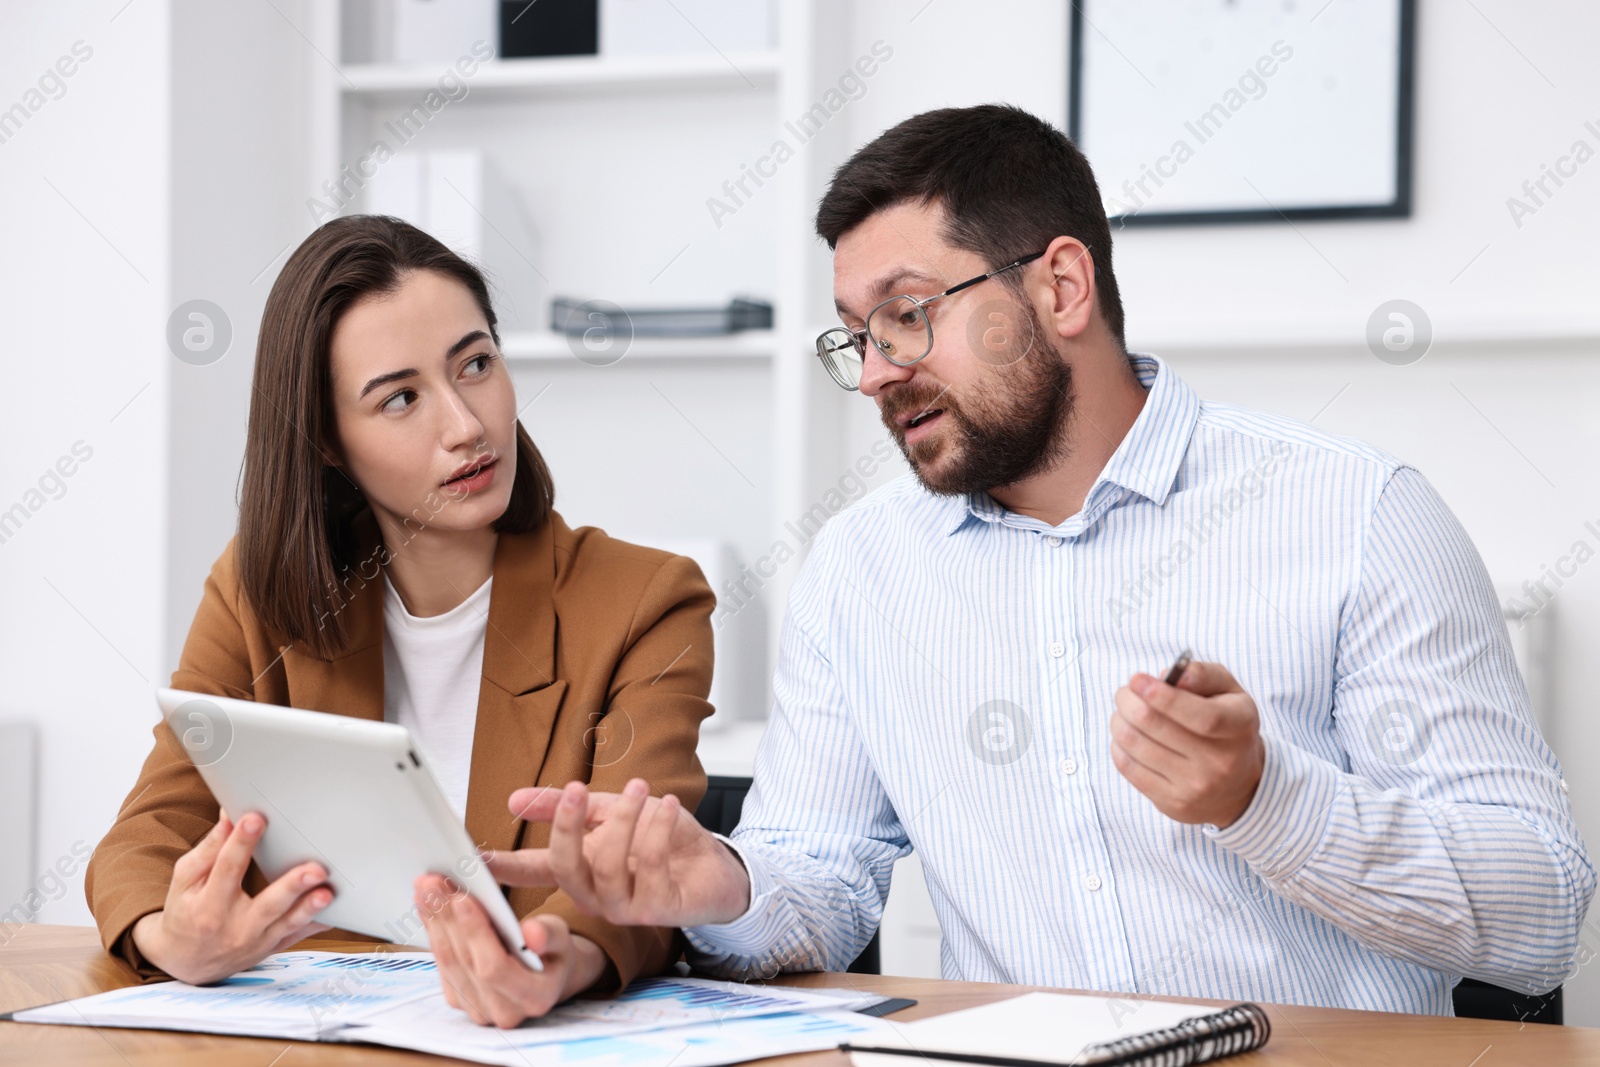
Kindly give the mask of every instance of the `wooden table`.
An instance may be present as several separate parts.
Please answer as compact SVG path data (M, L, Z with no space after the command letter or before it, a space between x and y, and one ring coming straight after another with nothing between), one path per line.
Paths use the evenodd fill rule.
M1504 1065L1600 1065L1600 1029L1523 1024L1316 1008L1267 1005L1274 1031L1266 1050L1224 1062L1241 1066L1292 1065L1299 1067L1500 1067ZM80 1064L131 1067L138 1065L301 1067L306 1065L460 1063L453 1060L380 1048L149 1031L0 1023L0 1062L61 1067ZM131 973L104 953L92 928L57 926L0 926L0 1013L134 984ZM783 984L850 986L920 1001L893 1018L907 1021L1004 998L1034 987L846 974L811 974L782 978ZM773 1067L838 1067L848 1062L839 1052L828 1052L766 1061ZM364 951L372 945L319 941L307 945L321 950Z

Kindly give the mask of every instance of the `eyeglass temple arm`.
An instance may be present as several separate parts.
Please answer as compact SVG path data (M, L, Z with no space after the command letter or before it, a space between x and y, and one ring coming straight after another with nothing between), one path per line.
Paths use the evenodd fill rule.
M1043 256L1047 249L1023 257L988 273L958 284L933 297L920 303L924 304L934 299L954 294L991 278L1006 271L1033 261Z

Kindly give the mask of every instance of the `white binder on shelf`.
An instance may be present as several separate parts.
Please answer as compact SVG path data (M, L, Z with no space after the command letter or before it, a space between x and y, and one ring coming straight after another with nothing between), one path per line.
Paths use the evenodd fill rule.
M341 6L342 38L346 43L345 63L452 63L460 56L472 53L472 46L481 40L499 52L499 0L343 0Z
M480 266L488 277L501 332L534 329L542 324L548 284L538 269L538 238L513 187L499 174L483 152L472 150L404 151L380 164L364 190L367 212L397 216L430 233L459 254Z

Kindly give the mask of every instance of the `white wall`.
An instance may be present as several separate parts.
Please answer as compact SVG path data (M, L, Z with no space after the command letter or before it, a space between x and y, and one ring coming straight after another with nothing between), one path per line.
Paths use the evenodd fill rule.
M66 82L65 94L42 104L0 148L0 202L5 203L5 255L0 258L0 349L6 353L7 404L0 460L0 509L21 501L49 467L81 440L93 454L67 479L60 499L48 499L0 547L0 678L0 715L31 718L39 729L41 810L35 871L54 866L81 840L92 846L109 825L147 747L153 709L150 688L164 676L161 616L165 596L167 391L170 360L163 343L168 277L167 147L170 133L167 4L154 0L123 7L115 3L11 6L0 34L1 106L8 108L79 40L93 53ZM66 886L39 913L44 921L87 922L78 864L74 868Z
M88 922L79 865L69 861L74 843L94 844L109 825L147 753L156 716L151 689L168 681L210 566L233 530L255 335L262 305L282 255L311 228L303 144L304 83L309 51L291 19L304 19L300 5L214 5L193 0L14 6L6 11L0 65L9 75L5 108L78 40L91 51L57 100L47 100L0 148L8 255L0 263L1 335L15 402L0 455L0 509L21 501L47 468L81 439L93 455L0 548L0 585L8 610L0 615L0 716L32 719L39 732L39 837L25 885L66 857L74 871L64 892L46 882L40 921ZM176 359L166 344L169 313L194 297L219 304L232 323L232 347L215 363L199 367Z
M163 685L174 667L211 566L236 528L236 493L244 446L256 337L266 296L289 252L315 225L303 201L311 194L304 120L309 72L323 61L304 42L305 4L218 4L200 0L172 0L171 231L171 309L195 299L211 301L227 316L233 337L229 349L213 362L196 365L169 357L171 398L168 569ZM245 40L250 47L221 46Z

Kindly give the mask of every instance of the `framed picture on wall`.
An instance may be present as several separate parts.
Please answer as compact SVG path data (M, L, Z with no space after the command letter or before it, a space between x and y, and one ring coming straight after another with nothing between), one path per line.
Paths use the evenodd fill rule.
M1403 217L1411 213L1415 0L1078 0L1072 4L1069 77L1069 133L1093 165L1108 215L1118 226Z

